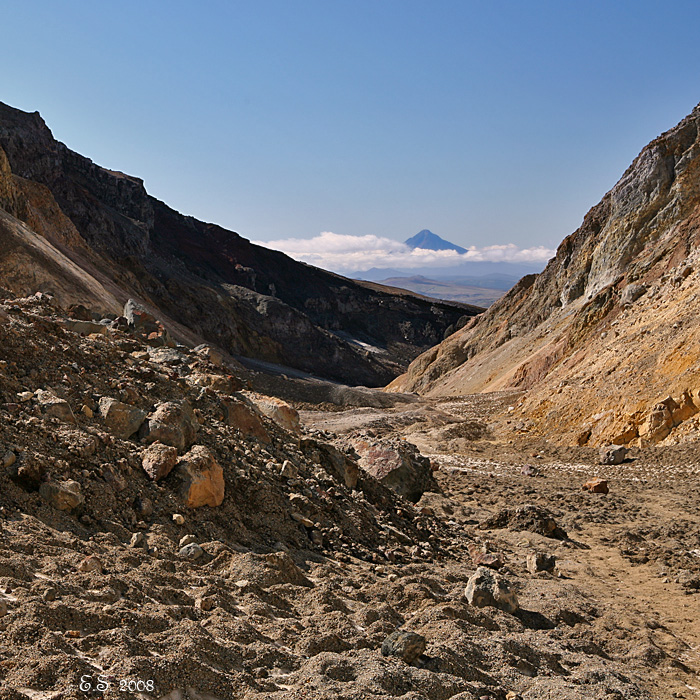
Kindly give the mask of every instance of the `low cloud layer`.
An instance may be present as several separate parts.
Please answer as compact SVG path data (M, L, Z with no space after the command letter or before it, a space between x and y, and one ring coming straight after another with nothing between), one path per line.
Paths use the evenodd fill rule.
M256 243L265 247L281 251L293 258L325 269L341 272L367 270L374 267L389 268L449 267L466 261L481 262L544 263L554 255L556 251L541 246L523 249L513 244L495 245L478 248L472 245L464 255L451 250L443 251L433 251L421 249L412 249L403 243L387 238L373 235L357 236L336 234L331 232L324 232L310 239L292 238Z

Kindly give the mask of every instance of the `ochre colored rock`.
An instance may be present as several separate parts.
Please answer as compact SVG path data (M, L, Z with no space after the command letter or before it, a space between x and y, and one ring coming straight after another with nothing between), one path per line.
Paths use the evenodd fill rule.
M231 394L243 388L242 382L232 375L217 374L209 373L198 373L190 377L191 381L199 386L208 387L223 394Z
M195 508L207 505L214 507L221 505L223 501L225 490L225 483L222 469L208 448L200 445L196 445L182 457L178 465L178 470L182 479L182 492L185 503L188 507Z
M582 489L588 491L592 493L600 493L605 494L609 493L608 481L600 478L596 478L586 482L582 485Z
M676 427L689 418L698 413L698 409L694 402L690 391L686 389L683 393L677 406L677 408L671 411L671 415L674 427Z

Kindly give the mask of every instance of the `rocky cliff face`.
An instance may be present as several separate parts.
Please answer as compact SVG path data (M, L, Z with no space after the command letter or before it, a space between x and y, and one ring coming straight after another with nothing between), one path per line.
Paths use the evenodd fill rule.
M528 391L520 404L511 411L524 430L538 430L578 444L672 442L694 433L697 392L700 387L700 335L697 331L696 310L700 294L699 253L700 221L700 105L685 120L647 145L603 200L588 212L580 228L561 243L556 255L541 274L526 277L488 311L413 362L407 373L389 385L392 390L416 391L430 395L451 395L516 387Z
M4 274L0 282L16 292L53 291L72 304L79 298L104 311L111 311L129 297L137 297L160 315L176 336L207 339L231 353L282 364L349 383L377 386L389 381L421 351L440 340L450 325L481 310L460 304L435 302L416 295L385 292L294 261L280 253L255 246L234 232L181 215L146 193L142 180L102 168L56 141L38 113L28 114L0 104L0 206L9 216L3 229L22 233L4 259ZM37 234L46 241L51 252L37 258L31 234ZM55 284L46 255L62 270L63 283ZM68 279L83 277L80 290L72 290ZM87 277L91 278L89 295L84 287Z

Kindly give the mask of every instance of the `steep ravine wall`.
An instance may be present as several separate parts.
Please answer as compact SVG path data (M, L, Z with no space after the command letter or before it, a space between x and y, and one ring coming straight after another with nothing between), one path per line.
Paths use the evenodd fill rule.
M597 444L613 441L625 444L670 441L694 435L694 414L700 382L700 336L695 319L700 293L700 172L700 105L680 124L651 142L639 155L612 190L586 216L580 228L564 240L542 274L528 277L479 317L437 346L415 359L407 372L389 385L389 390L413 391L434 396L490 391L512 387L527 389L527 396L512 412L529 426L562 441Z
M283 254L257 246L231 231L181 215L148 194L141 179L103 168L56 141L38 113L29 114L0 104L0 207L47 240L91 276L98 278L121 304L133 295L184 329L222 347L226 351L288 366L346 383L379 386L391 380L423 350L440 341L448 327L481 311L476 307L384 291L294 261ZM31 283L14 275L12 285L24 287Z

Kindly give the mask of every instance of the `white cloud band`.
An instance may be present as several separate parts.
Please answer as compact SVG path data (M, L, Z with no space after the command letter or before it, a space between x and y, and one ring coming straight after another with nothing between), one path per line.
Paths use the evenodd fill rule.
M544 263L554 255L555 251L541 246L523 249L513 244L493 245L480 248L472 245L463 255L453 250L435 251L420 249L412 249L403 243L388 238L372 235L356 236L324 232L310 239L292 238L264 242L254 241L259 245L284 252L294 259L337 272L349 272L369 269L373 267L393 268L447 267L470 261L483 262Z

